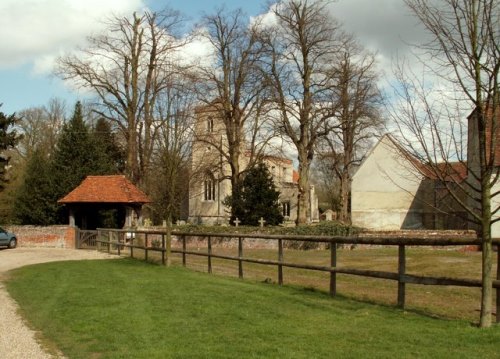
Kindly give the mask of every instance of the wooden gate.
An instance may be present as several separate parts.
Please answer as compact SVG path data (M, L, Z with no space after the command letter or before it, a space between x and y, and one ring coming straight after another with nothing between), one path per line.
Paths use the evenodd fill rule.
M76 233L76 248L79 249L96 248L97 244L96 239L97 239L98 231L96 230L77 230Z

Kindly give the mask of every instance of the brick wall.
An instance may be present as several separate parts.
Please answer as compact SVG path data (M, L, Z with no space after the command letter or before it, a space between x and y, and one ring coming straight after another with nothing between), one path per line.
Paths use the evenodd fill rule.
M43 247L66 248L75 248L75 235L76 227L68 226L48 226L44 227L40 226L19 226L13 225L11 226L6 226L5 229L16 234L18 241L18 246L25 247Z

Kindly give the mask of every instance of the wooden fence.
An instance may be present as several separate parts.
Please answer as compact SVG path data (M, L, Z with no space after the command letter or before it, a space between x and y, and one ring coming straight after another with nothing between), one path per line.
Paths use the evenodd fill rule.
M283 285L283 267L326 272L330 272L329 287L330 296L335 296L337 291L337 274L344 274L398 281L397 307L405 308L406 284L472 287L482 287L481 280L474 279L410 275L406 273L406 248L410 246L414 247L429 246L433 247L452 246L481 246L480 240L469 238L461 238L441 236L433 236L426 238L393 237L383 238L354 236L350 237L335 236L331 237L319 236L302 236L254 234L222 234L190 233L159 231L136 231L99 229L96 241L99 247L105 246L109 253L113 247L119 256L125 247L130 249L130 256L134 258L134 249L140 249L144 251L146 261L150 251L161 253L162 264L169 264L171 253L180 254L182 258L182 265L187 266L187 255L207 257L207 271L212 274L212 259L217 258L238 262L238 274L240 278L244 277L243 262L277 266L278 285ZM393 272L337 267L337 249L339 245L365 245L398 246L398 272ZM283 247L284 241L325 243L329 247L330 255L330 266L322 266L289 262L285 261ZM277 260L244 257L244 239L255 239L277 241ZM212 248L215 239L237 240L238 256L230 256L213 253ZM491 281L496 291L496 321L500 323L500 267L500 250L497 250L497 278ZM207 252L191 251L187 250L187 238L206 239L207 247ZM182 249L171 249L171 239L174 235L181 243ZM494 239L493 244L500 248L500 239ZM138 237L144 243L138 244Z

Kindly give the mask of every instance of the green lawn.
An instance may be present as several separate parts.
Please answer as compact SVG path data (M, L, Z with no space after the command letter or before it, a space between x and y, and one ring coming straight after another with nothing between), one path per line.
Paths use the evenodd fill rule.
M7 283L8 290L21 306L23 314L34 328L41 331L44 343L50 348L57 348L70 358L313 358L354 357L430 357L497 358L500 354L500 326L485 330L477 329L465 321L436 319L381 306L366 304L341 298L333 299L320 292L220 277L191 271L177 267L168 268L133 260L123 259L106 261L59 262L26 267L13 271Z

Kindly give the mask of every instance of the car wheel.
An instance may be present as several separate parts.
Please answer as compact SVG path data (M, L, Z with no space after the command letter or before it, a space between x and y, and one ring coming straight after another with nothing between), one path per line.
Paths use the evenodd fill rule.
M14 238L10 240L9 244L9 248L13 249L14 248L17 246L17 240L18 239Z

